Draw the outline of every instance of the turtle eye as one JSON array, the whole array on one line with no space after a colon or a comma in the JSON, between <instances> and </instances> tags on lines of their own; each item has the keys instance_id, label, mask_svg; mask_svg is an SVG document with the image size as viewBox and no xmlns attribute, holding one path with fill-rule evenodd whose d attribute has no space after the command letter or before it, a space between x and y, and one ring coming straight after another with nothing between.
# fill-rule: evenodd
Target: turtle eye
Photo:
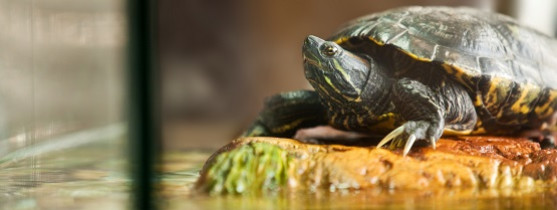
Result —
<instances>
[{"instance_id":1,"label":"turtle eye","mask_svg":"<svg viewBox=\"0 0 557 210\"><path fill-rule=\"evenodd\" d=\"M338 48L334 46L330 45L325 45L322 50L323 53L328 56L333 56L337 54L338 52Z\"/></svg>"}]
</instances>

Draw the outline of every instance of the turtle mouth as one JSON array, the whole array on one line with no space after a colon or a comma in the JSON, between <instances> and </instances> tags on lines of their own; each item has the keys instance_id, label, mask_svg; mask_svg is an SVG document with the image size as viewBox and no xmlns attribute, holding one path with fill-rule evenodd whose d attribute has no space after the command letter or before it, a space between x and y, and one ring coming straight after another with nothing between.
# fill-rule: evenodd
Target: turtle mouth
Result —
<instances>
[{"instance_id":1,"label":"turtle mouth","mask_svg":"<svg viewBox=\"0 0 557 210\"><path fill-rule=\"evenodd\" d=\"M314 68L316 68L315 63L315 61L311 61L313 60L306 58L304 55L304 63L303 61L304 67L304 72L306 79L313 79L316 77L316 73Z\"/></svg>"},{"instance_id":2,"label":"turtle mouth","mask_svg":"<svg viewBox=\"0 0 557 210\"><path fill-rule=\"evenodd\" d=\"M304 73L307 79L314 79L320 75L321 74L326 74L326 73L322 68L321 63L315 55L310 51L304 51L303 55L303 59Z\"/></svg>"},{"instance_id":3,"label":"turtle mouth","mask_svg":"<svg viewBox=\"0 0 557 210\"><path fill-rule=\"evenodd\" d=\"M307 57L304 54L303 59L303 63L306 65L310 65L314 66L319 67L320 63L319 65L319 62L316 61Z\"/></svg>"}]
</instances>

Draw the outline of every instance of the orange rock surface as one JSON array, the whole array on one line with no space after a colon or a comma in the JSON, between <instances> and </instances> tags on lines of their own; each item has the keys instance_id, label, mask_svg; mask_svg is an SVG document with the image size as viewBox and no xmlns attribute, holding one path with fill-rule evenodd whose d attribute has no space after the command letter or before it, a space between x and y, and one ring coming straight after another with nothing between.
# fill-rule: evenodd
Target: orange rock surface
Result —
<instances>
[{"instance_id":1,"label":"orange rock surface","mask_svg":"<svg viewBox=\"0 0 557 210\"><path fill-rule=\"evenodd\" d=\"M309 189L325 187L331 189L358 189L371 188L406 189L430 189L463 187L482 188L524 188L554 186L557 182L557 149L540 149L539 144L523 138L469 136L465 137L444 138L439 141L436 149L429 147L414 147L408 156L402 156L402 150L377 149L373 146L347 146L336 144L312 144L304 143L291 139L260 137L244 138L236 140L219 151L214 157L224 152L230 151L243 146L247 146L259 143L273 145L281 149L290 157L287 168L287 187L298 189ZM213 165L214 161L209 160L202 174L198 186L202 186L206 180L207 172ZM254 175L257 176L258 171L253 171Z\"/></svg>"}]
</instances>

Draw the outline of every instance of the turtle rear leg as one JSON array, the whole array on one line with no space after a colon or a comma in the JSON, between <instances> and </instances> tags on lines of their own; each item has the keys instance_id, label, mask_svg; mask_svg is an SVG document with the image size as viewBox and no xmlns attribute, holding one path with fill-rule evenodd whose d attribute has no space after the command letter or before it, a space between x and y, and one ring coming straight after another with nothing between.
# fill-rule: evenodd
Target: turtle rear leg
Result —
<instances>
[{"instance_id":1,"label":"turtle rear leg","mask_svg":"<svg viewBox=\"0 0 557 210\"><path fill-rule=\"evenodd\" d=\"M554 113L548 120L548 121L543 123L540 129L533 129L524 131L520 134L521 136L526 137L532 140L532 141L539 142L542 149L551 148L556 148L555 141L557 137L557 113Z\"/></svg>"},{"instance_id":2,"label":"turtle rear leg","mask_svg":"<svg viewBox=\"0 0 557 210\"><path fill-rule=\"evenodd\" d=\"M539 143L541 148L543 149L550 148L556 148L555 144L555 140L557 135L557 131L545 130L529 130L521 132L521 136L528 138L533 141Z\"/></svg>"},{"instance_id":3,"label":"turtle rear leg","mask_svg":"<svg viewBox=\"0 0 557 210\"><path fill-rule=\"evenodd\" d=\"M255 121L242 135L243 137L256 136L292 137L298 129L327 124L326 115L326 110L320 102L318 94L313 91L302 90L300 91L295 91L282 93L269 97L265 102L264 107Z\"/></svg>"}]
</instances>

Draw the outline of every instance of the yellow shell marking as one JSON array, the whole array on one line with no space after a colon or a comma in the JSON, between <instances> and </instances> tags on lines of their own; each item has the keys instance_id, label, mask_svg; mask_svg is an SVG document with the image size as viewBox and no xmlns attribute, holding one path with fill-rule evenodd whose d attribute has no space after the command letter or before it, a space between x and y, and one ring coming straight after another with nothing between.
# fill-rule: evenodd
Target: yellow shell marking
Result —
<instances>
[{"instance_id":1,"label":"yellow shell marking","mask_svg":"<svg viewBox=\"0 0 557 210\"><path fill-rule=\"evenodd\" d=\"M368 39L372 41L378 45L381 46L385 45L384 44L384 43L378 40L377 40L370 36L368 36Z\"/></svg>"},{"instance_id":2,"label":"yellow shell marking","mask_svg":"<svg viewBox=\"0 0 557 210\"><path fill-rule=\"evenodd\" d=\"M550 90L549 92L548 101L544 104L542 106L538 105L534 110L537 115L543 118L544 117L546 117L554 112L554 108L549 106L552 105L557 96L557 91Z\"/></svg>"},{"instance_id":3,"label":"yellow shell marking","mask_svg":"<svg viewBox=\"0 0 557 210\"><path fill-rule=\"evenodd\" d=\"M536 85L528 84L526 84L525 87L521 88L522 89L521 94L518 100L511 106L511 110L516 113L527 114L531 111L531 107L529 107L529 103L536 99L539 94L540 90Z\"/></svg>"},{"instance_id":4,"label":"yellow shell marking","mask_svg":"<svg viewBox=\"0 0 557 210\"><path fill-rule=\"evenodd\" d=\"M400 51L411 57L416 60L426 62L431 62L433 61L429 58L426 58L418 56L408 51L400 49L397 49ZM383 46L386 44L370 36L367 38L379 46ZM336 43L340 45L345 43L349 40L348 39L347 37L342 37L334 41Z\"/></svg>"},{"instance_id":5,"label":"yellow shell marking","mask_svg":"<svg viewBox=\"0 0 557 210\"><path fill-rule=\"evenodd\" d=\"M509 95L512 82L506 78L495 77L491 80L489 89L487 93L485 93L486 98L485 102L485 106L486 106L493 116L501 117L505 112L506 108L503 108L506 102L507 101L499 101L500 98L504 100L508 98ZM498 104L499 106L499 110L493 110L493 106L495 109Z\"/></svg>"},{"instance_id":6,"label":"yellow shell marking","mask_svg":"<svg viewBox=\"0 0 557 210\"><path fill-rule=\"evenodd\" d=\"M473 103L474 103L474 106L479 107L483 106L484 105L480 94L476 94L476 96Z\"/></svg>"},{"instance_id":7,"label":"yellow shell marking","mask_svg":"<svg viewBox=\"0 0 557 210\"><path fill-rule=\"evenodd\" d=\"M470 79L468 78L464 78L468 75L464 73L466 72L464 69L450 65L450 64L443 63L441 65L448 74L453 75L455 79L457 79L459 83L469 88L472 88L468 86L470 84L466 81Z\"/></svg>"},{"instance_id":8,"label":"yellow shell marking","mask_svg":"<svg viewBox=\"0 0 557 210\"><path fill-rule=\"evenodd\" d=\"M429 58L420 57L405 50L399 49L399 51L400 51L416 60L426 62L431 62L433 61Z\"/></svg>"},{"instance_id":9,"label":"yellow shell marking","mask_svg":"<svg viewBox=\"0 0 557 210\"><path fill-rule=\"evenodd\" d=\"M485 103L486 101L486 106L491 106L495 104L497 104L498 99L498 95L506 94L506 92L504 91L497 91L499 86L502 87L504 86L499 84L502 84L504 80L500 79L502 78L494 77L496 78L492 78L488 92L485 94L486 98Z\"/></svg>"},{"instance_id":10,"label":"yellow shell marking","mask_svg":"<svg viewBox=\"0 0 557 210\"><path fill-rule=\"evenodd\" d=\"M339 44L339 45L344 43L348 41L348 38L346 37L341 37L333 42L337 43L335 44Z\"/></svg>"}]
</instances>

